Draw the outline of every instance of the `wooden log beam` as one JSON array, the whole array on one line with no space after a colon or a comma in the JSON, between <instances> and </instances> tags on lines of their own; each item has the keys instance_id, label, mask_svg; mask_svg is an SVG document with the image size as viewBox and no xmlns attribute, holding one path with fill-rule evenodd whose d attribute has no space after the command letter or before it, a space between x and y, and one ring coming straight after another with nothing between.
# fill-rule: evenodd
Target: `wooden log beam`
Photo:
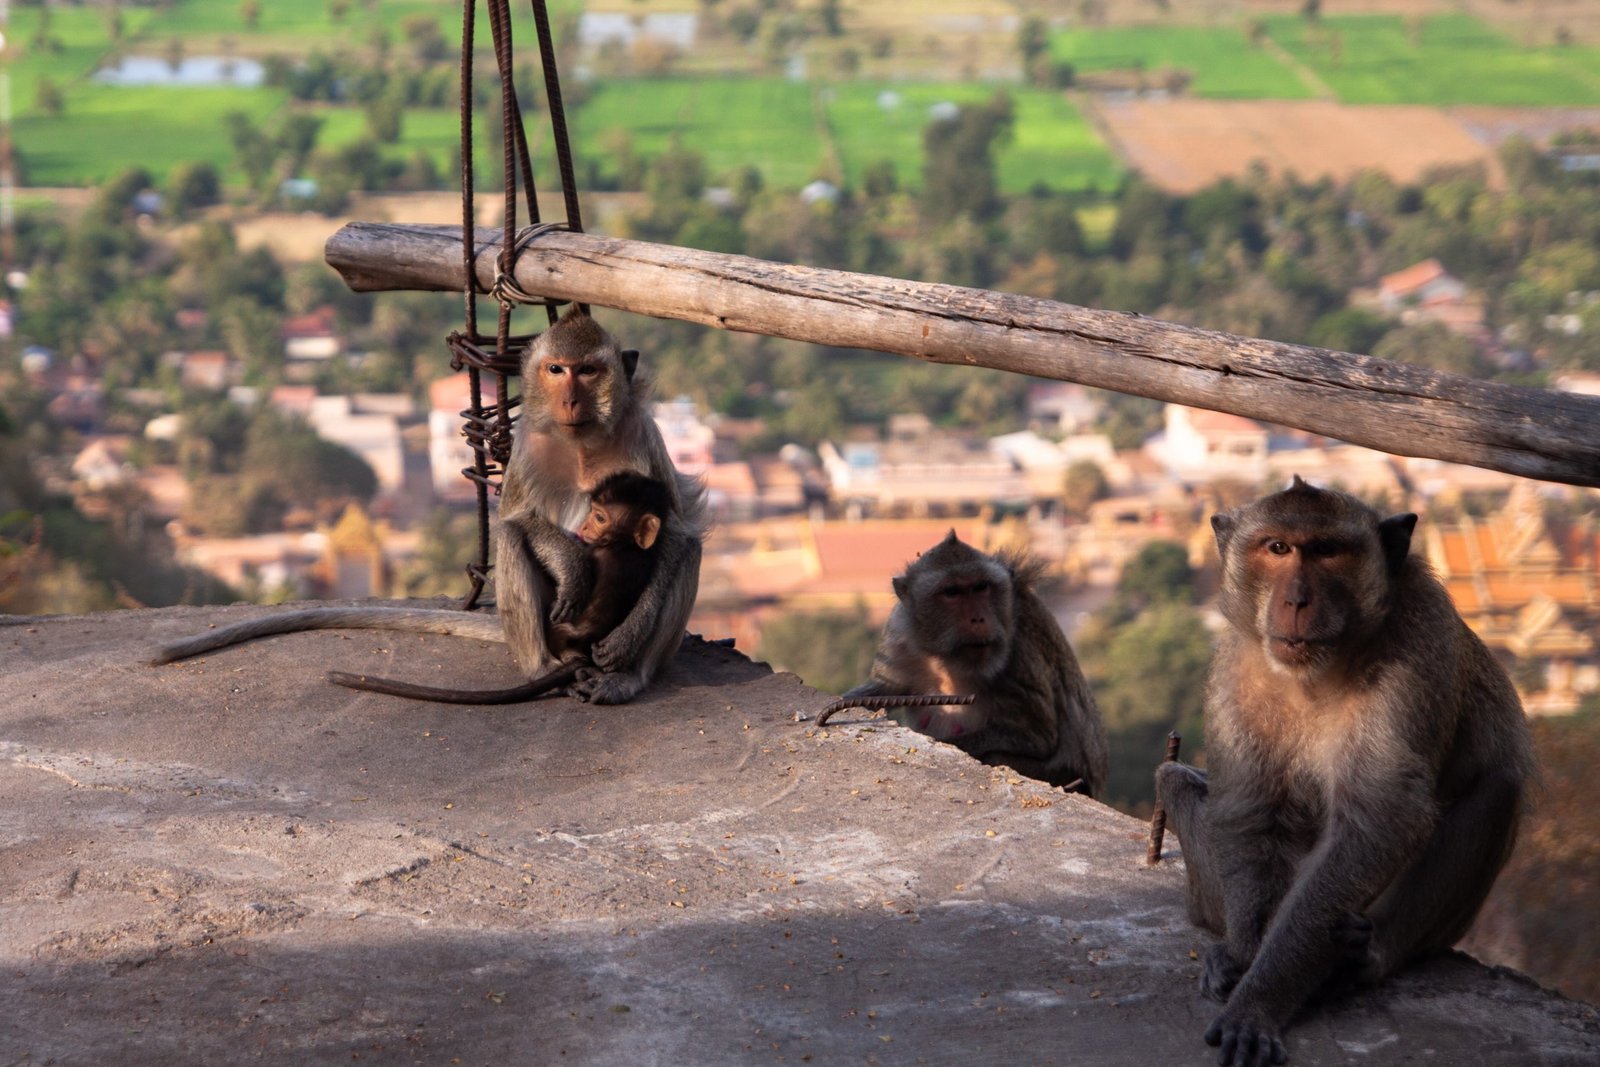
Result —
<instances>
[{"instance_id":1,"label":"wooden log beam","mask_svg":"<svg viewBox=\"0 0 1600 1067\"><path fill-rule=\"evenodd\" d=\"M1493 383L1354 354L1263 340L1017 295L794 265L589 234L554 231L532 240L515 261L515 282L529 293L649 315L839 347L877 350L940 363L988 367L1066 381L1269 421L1400 455L1436 458L1557 482L1600 487L1600 398ZM410 290L463 291L464 265L459 227L355 222L330 237L325 257L355 291ZM481 229L476 237L475 282L486 292L493 284L499 253L500 231Z\"/></svg>"}]
</instances>

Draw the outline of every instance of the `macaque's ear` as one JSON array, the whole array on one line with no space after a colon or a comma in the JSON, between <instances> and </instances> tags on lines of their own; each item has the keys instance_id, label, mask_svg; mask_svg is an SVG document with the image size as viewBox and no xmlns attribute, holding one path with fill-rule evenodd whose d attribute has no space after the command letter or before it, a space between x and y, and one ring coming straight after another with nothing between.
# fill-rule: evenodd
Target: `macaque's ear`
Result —
<instances>
[{"instance_id":1,"label":"macaque's ear","mask_svg":"<svg viewBox=\"0 0 1600 1067\"><path fill-rule=\"evenodd\" d=\"M631 382L633 380L640 357L639 349L622 349L620 353L620 359L626 379Z\"/></svg>"},{"instance_id":2,"label":"macaque's ear","mask_svg":"<svg viewBox=\"0 0 1600 1067\"><path fill-rule=\"evenodd\" d=\"M1233 532L1235 523L1234 518L1229 513L1215 513L1211 519L1211 523L1220 553L1225 553L1228 542Z\"/></svg>"},{"instance_id":3,"label":"macaque's ear","mask_svg":"<svg viewBox=\"0 0 1600 1067\"><path fill-rule=\"evenodd\" d=\"M903 576L896 576L892 578L892 588L897 598L901 600L905 600L908 592L908 584Z\"/></svg>"},{"instance_id":4,"label":"macaque's ear","mask_svg":"<svg viewBox=\"0 0 1600 1067\"><path fill-rule=\"evenodd\" d=\"M1398 573L1409 552L1412 535L1419 516L1413 513L1404 513L1387 518L1379 522L1378 527L1379 537L1391 575Z\"/></svg>"},{"instance_id":5,"label":"macaque's ear","mask_svg":"<svg viewBox=\"0 0 1600 1067\"><path fill-rule=\"evenodd\" d=\"M634 534L635 542L641 550L649 550L656 541L661 529L661 519L657 515L646 513L640 517L635 527Z\"/></svg>"}]
</instances>

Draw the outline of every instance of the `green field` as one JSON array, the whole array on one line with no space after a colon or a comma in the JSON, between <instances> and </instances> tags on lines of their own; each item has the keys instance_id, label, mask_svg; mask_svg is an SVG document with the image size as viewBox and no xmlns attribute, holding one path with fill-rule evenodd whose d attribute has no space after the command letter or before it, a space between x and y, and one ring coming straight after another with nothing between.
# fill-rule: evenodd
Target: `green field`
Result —
<instances>
[{"instance_id":1,"label":"green field","mask_svg":"<svg viewBox=\"0 0 1600 1067\"><path fill-rule=\"evenodd\" d=\"M1281 17L1268 20L1272 38L1329 84L1341 102L1351 104L1495 105L1512 106L1579 106L1600 104L1600 53L1588 48L1531 48L1514 43L1469 16L1451 14L1411 21L1389 16L1327 17L1314 27L1297 18Z\"/></svg>"},{"instance_id":2,"label":"green field","mask_svg":"<svg viewBox=\"0 0 1600 1067\"><path fill-rule=\"evenodd\" d=\"M1037 184L1060 190L1078 190L1094 188L1109 192L1119 183L1125 171L1077 108L1061 94L1037 90L1014 90L1015 121L1011 140L999 150L997 161L1001 190L1010 193L1023 192Z\"/></svg>"},{"instance_id":3,"label":"green field","mask_svg":"<svg viewBox=\"0 0 1600 1067\"><path fill-rule=\"evenodd\" d=\"M97 182L137 163L160 178L174 163L203 159L227 168L234 160L223 117L236 109L267 126L290 105L282 89L178 86L116 87L96 83L91 76L114 52L105 9L56 6L48 8L48 48L36 47L42 8L12 4L6 64L12 76L15 143L23 159L27 182L36 185L82 185ZM176 38L184 55L304 55L314 51L368 46L375 28L388 29L398 54L406 47L400 24L414 13L434 16L453 51L459 38L460 7L431 0L351 0L344 17L336 23L329 0L261 0L257 29L246 29L239 0L179 0L167 11L123 5L120 52L161 57ZM403 158L422 148L448 173L459 141L456 109L418 109L405 113L401 143L383 147L386 157ZM366 118L359 108L311 105L324 122L319 144L336 147L366 136ZM40 77L49 77L64 94L62 115L46 116L36 106ZM530 18L519 26L524 55L534 36ZM478 38L488 44L486 19L478 18ZM553 3L557 11L577 7L576 0Z\"/></svg>"},{"instance_id":4,"label":"green field","mask_svg":"<svg viewBox=\"0 0 1600 1067\"><path fill-rule=\"evenodd\" d=\"M1064 30L1051 36L1051 55L1071 63L1079 73L1139 69L1151 74L1162 69L1179 69L1192 73L1189 94L1210 98L1268 99L1298 99L1311 97L1311 90L1295 72L1264 49L1250 45L1244 26L1207 27L1197 26L1134 26L1089 30Z\"/></svg>"},{"instance_id":5,"label":"green field","mask_svg":"<svg viewBox=\"0 0 1600 1067\"><path fill-rule=\"evenodd\" d=\"M903 84L845 83L821 90L847 182L856 183L869 165L885 159L893 162L902 185L921 185L922 137L933 108L940 103L977 104L989 100L999 87L975 83ZM1077 190L1095 186L1109 188L1119 180L1122 170L1075 106L1059 93L1007 86L1015 107L1012 137L998 149L996 164L1002 190L1021 193L1039 182L1054 189Z\"/></svg>"},{"instance_id":6,"label":"green field","mask_svg":"<svg viewBox=\"0 0 1600 1067\"><path fill-rule=\"evenodd\" d=\"M377 28L389 30L396 48L404 48L402 25L409 17L421 14L434 16L446 40L458 46L462 19L460 4L429 0L349 0L343 17L335 20L331 0L259 0L259 17L253 30L246 26L240 0L181 0L168 11L158 14L149 24L146 37L157 42L174 36L199 44L231 39L244 54L259 55L274 51L302 55L319 48L327 52L350 44L366 45ZM490 39L486 18L479 4L475 37L486 46ZM534 39L532 20L518 20L519 38ZM577 0L552 0L552 14L579 6Z\"/></svg>"},{"instance_id":7,"label":"green field","mask_svg":"<svg viewBox=\"0 0 1600 1067\"><path fill-rule=\"evenodd\" d=\"M1301 99L1310 96L1319 77L1342 102L1356 104L1600 106L1600 48L1521 46L1466 15L1328 17L1315 24L1287 14L1264 20L1273 46L1251 46L1246 22L1225 26L1143 26L1058 30L1051 35L1051 52L1083 72L1187 70L1190 94L1209 98ZM626 131L639 155L654 156L674 142L704 155L712 178L723 179L744 163L760 167L769 185L792 188L839 171L852 184L878 160L892 160L904 185L920 184L923 131L936 104L984 102L998 86L976 82L801 82L774 77L694 76L607 80L591 87L586 104L570 113L578 157L614 174L612 131ZM319 144L333 148L367 136L365 116L353 106L291 104L282 90L181 87L113 88L92 81L93 72L113 49L105 8L13 6L7 60L12 77L16 141L32 184L88 184L139 162L160 176L180 160L209 159L238 181L222 116L239 109L269 128L290 107L310 107L325 120ZM246 30L241 0L177 0L170 9L123 5L121 52L162 56L175 39L185 55L268 55L372 48L378 30L388 31L392 55L405 56L404 20L418 14L435 18L447 43L456 40L460 8L430 0L350 0L336 20L332 0L260 0L257 29ZM1059 189L1107 188L1120 180L1122 169L1069 98L1056 92L1008 84L1016 109L1012 136L997 149L1001 188L1014 193L1040 183ZM459 139L453 107L408 110L400 143L382 148L390 158L405 158L421 148L448 170ZM37 87L46 76L62 90L66 106L59 117L45 116L37 107ZM519 61L532 60L532 19L518 19ZM548 139L535 133L542 185L548 182ZM40 19L48 17L49 47L38 47ZM479 115L480 146L496 114ZM575 11L581 0L561 0L557 10ZM479 40L487 40L486 19L478 19Z\"/></svg>"},{"instance_id":8,"label":"green field","mask_svg":"<svg viewBox=\"0 0 1600 1067\"><path fill-rule=\"evenodd\" d=\"M25 114L35 106L35 90L41 78L48 78L62 89L94 72L110 44L107 16L101 8L50 7L45 37L49 44L41 48L38 33L45 9L13 5L7 33L8 41L6 67L11 76L13 110L17 114ZM152 11L127 7L123 12L124 35L132 36L149 21Z\"/></svg>"},{"instance_id":9,"label":"green field","mask_svg":"<svg viewBox=\"0 0 1600 1067\"><path fill-rule=\"evenodd\" d=\"M283 107L284 94L277 90L226 88L105 87L76 86L67 93L66 115L59 119L27 114L15 120L15 142L23 155L29 185L78 185L96 183L136 165L146 168L159 179L174 163L205 160L225 167L234 157L223 116L232 111L243 111L259 122Z\"/></svg>"},{"instance_id":10,"label":"green field","mask_svg":"<svg viewBox=\"0 0 1600 1067\"><path fill-rule=\"evenodd\" d=\"M607 170L603 147L607 130L624 130L630 135L635 152L648 157L658 154L674 142L704 155L711 176L722 178L744 164L758 165L769 184L796 188L817 176L822 160L822 142L813 111L810 89L804 84L775 78L656 78L611 81L598 86L572 122L575 151L582 157L600 159L603 173Z\"/></svg>"}]
</instances>

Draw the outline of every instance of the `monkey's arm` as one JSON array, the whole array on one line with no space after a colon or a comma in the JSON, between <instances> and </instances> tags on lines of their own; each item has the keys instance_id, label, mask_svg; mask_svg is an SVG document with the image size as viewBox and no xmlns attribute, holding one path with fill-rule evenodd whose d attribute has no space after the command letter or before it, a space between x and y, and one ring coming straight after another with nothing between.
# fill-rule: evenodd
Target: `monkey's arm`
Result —
<instances>
[{"instance_id":1,"label":"monkey's arm","mask_svg":"<svg viewBox=\"0 0 1600 1067\"><path fill-rule=\"evenodd\" d=\"M917 659L906 646L903 631L906 624L902 617L903 609L897 606L891 613L885 625L876 648L868 679L841 695L848 698L894 695L909 695L927 691L901 667ZM907 721L897 719L903 725L912 725Z\"/></svg>"},{"instance_id":2,"label":"monkey's arm","mask_svg":"<svg viewBox=\"0 0 1600 1067\"><path fill-rule=\"evenodd\" d=\"M1058 734L1053 719L1035 713L1035 709L1008 704L997 707L991 698L987 720L981 729L969 734L960 734L945 739L975 758L1007 762L1018 770L1031 775L1036 771L1042 771L1046 763L1056 751Z\"/></svg>"},{"instance_id":3,"label":"monkey's arm","mask_svg":"<svg viewBox=\"0 0 1600 1067\"><path fill-rule=\"evenodd\" d=\"M876 678L869 678L869 680L853 687L841 695L841 699L846 698L862 698L889 695L907 695L905 689L887 680Z\"/></svg>"},{"instance_id":4,"label":"monkey's arm","mask_svg":"<svg viewBox=\"0 0 1600 1067\"><path fill-rule=\"evenodd\" d=\"M1218 1063L1252 1062L1285 1062L1281 1033L1290 1019L1331 976L1344 953L1335 936L1348 914L1361 912L1397 875L1427 839L1435 821L1427 768L1400 766L1392 755L1372 762L1383 765L1384 777L1351 775L1334 789L1330 812L1319 844L1301 863L1299 873L1268 924L1255 954L1222 1010L1205 1034L1208 1043L1222 1048ZM1236 909L1230 906L1228 918L1231 927Z\"/></svg>"},{"instance_id":5,"label":"monkey's arm","mask_svg":"<svg viewBox=\"0 0 1600 1067\"><path fill-rule=\"evenodd\" d=\"M508 521L530 557L548 574L555 584L555 593L548 612L550 622L565 622L575 617L589 596L592 578L588 555L583 545L564 529L533 512Z\"/></svg>"},{"instance_id":6,"label":"monkey's arm","mask_svg":"<svg viewBox=\"0 0 1600 1067\"><path fill-rule=\"evenodd\" d=\"M1208 829L1219 877L1229 889L1224 902L1224 952L1231 967L1217 968L1221 960L1208 961L1206 981L1202 983L1204 993L1220 1000L1225 999L1239 977L1255 958L1268 924L1287 891L1293 876L1293 866L1280 839L1282 831L1276 820L1278 800L1253 787L1255 782L1269 780L1271 773L1259 768L1224 767L1222 755L1213 761L1212 791L1208 808ZM1221 971L1231 972L1225 980L1217 978Z\"/></svg>"}]
</instances>

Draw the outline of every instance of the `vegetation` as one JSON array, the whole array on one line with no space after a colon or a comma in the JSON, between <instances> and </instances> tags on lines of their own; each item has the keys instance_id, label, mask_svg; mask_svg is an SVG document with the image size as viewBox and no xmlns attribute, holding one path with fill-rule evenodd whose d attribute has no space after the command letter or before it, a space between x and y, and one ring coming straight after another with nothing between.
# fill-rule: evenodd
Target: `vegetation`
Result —
<instances>
[{"instance_id":1,"label":"vegetation","mask_svg":"<svg viewBox=\"0 0 1600 1067\"><path fill-rule=\"evenodd\" d=\"M777 669L790 671L800 676L810 685L825 692L842 693L865 680L869 674L878 637L877 628L869 624L865 604L858 604L855 609L788 614L773 620L764 627L758 656Z\"/></svg>"},{"instance_id":2,"label":"vegetation","mask_svg":"<svg viewBox=\"0 0 1600 1067\"><path fill-rule=\"evenodd\" d=\"M23 145L28 181L39 184L94 184L114 175L126 157L127 130L140 130L140 161L159 178L182 162L204 161L223 169L226 184L272 198L235 153L224 124L233 112L272 128L295 114L315 114L320 165L298 173L350 189L440 187L453 181L457 144L455 15L422 0L376 4L315 0L250 5L227 0L175 0L169 4L102 9L17 5L12 28L26 47L11 49L18 144ZM1007 138L996 146L999 188L1014 195L1040 185L1058 191L1111 190L1124 171L1060 87L1114 71L1127 84L1217 98L1292 99L1311 97L1323 84L1345 103L1592 105L1600 102L1600 50L1578 46L1518 45L1465 14L1431 16L1272 17L1212 26L1082 24L1050 31L1040 19L1024 20L1014 45L1025 77L1008 88L1014 114ZM568 85L575 146L593 187L638 188L638 162L675 147L701 154L714 185L754 165L769 185L794 189L817 177L857 187L874 168L890 166L900 187L915 188L923 177L920 137L936 108L979 104L995 90L973 78L956 81L857 79L862 57L895 43L853 39L841 8L775 3L746 11L703 5L708 47L727 64L743 40L763 55L766 72L673 74L671 61L599 56L605 75L595 83ZM91 77L99 64L115 55L234 56L265 62L267 83L257 88L107 85ZM488 27L479 19L483 64L474 90L478 115L492 116L497 83L487 57ZM786 57L817 49L837 62L805 80L777 76ZM576 67L576 2L555 5L564 68ZM518 85L530 118L543 114L533 65L523 64ZM485 144L479 173L491 178L499 166L498 151ZM358 147L374 160L351 179L349 150ZM337 194L314 206L337 210Z\"/></svg>"},{"instance_id":3,"label":"vegetation","mask_svg":"<svg viewBox=\"0 0 1600 1067\"><path fill-rule=\"evenodd\" d=\"M1153 804L1153 769L1163 756L1167 732L1177 730L1184 739L1183 758L1190 763L1202 759L1202 699L1213 645L1194 605L1193 575L1184 549L1178 544L1156 541L1147 545L1125 565L1113 601L1098 613L1078 636L1077 648L1106 724L1112 759L1104 800L1123 810L1145 814Z\"/></svg>"}]
</instances>

